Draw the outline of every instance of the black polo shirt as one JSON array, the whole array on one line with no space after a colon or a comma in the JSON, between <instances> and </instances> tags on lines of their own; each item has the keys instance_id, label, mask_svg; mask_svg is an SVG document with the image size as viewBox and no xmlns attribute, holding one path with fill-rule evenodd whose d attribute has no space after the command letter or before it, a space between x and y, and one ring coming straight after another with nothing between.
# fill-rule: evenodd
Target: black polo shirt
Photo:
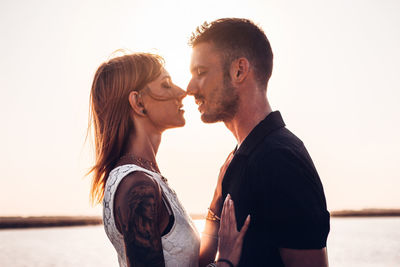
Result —
<instances>
[{"instance_id":1,"label":"black polo shirt","mask_svg":"<svg viewBox=\"0 0 400 267\"><path fill-rule=\"evenodd\" d=\"M279 248L306 249L318 249L326 247L326 242L330 227L329 221L330 217L327 207L322 184L312 161L302 141L286 128L279 111L271 113L252 130L235 153L223 179L222 188L224 199L229 192L234 202L238 227L240 230L247 215L251 214L251 223L244 240L243 250L239 266L267 266L271 267L284 266L279 253Z\"/></svg>"}]
</instances>

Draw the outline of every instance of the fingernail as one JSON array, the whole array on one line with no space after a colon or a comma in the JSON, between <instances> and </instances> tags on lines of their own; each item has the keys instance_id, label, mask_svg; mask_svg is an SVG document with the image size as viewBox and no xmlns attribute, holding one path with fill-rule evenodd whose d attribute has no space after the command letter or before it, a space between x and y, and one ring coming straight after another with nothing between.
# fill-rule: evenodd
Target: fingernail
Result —
<instances>
[{"instance_id":1,"label":"fingernail","mask_svg":"<svg viewBox=\"0 0 400 267\"><path fill-rule=\"evenodd\" d=\"M227 202L229 199L229 194L228 194L225 199L224 202Z\"/></svg>"}]
</instances>

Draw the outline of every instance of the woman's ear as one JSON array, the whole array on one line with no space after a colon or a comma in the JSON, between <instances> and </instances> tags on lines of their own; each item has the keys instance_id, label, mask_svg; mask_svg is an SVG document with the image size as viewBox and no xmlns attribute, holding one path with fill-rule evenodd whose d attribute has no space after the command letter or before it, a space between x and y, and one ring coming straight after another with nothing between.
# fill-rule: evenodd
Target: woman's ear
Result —
<instances>
[{"instance_id":1,"label":"woman's ear","mask_svg":"<svg viewBox=\"0 0 400 267\"><path fill-rule=\"evenodd\" d=\"M242 57L237 59L232 62L230 70L230 75L233 83L240 83L244 81L248 75L250 70L250 64L246 57Z\"/></svg>"},{"instance_id":2,"label":"woman's ear","mask_svg":"<svg viewBox=\"0 0 400 267\"><path fill-rule=\"evenodd\" d=\"M145 110L141 95L136 91L131 91L129 95L129 102L132 109L136 114L140 116L144 116L146 114L146 110Z\"/></svg>"}]
</instances>

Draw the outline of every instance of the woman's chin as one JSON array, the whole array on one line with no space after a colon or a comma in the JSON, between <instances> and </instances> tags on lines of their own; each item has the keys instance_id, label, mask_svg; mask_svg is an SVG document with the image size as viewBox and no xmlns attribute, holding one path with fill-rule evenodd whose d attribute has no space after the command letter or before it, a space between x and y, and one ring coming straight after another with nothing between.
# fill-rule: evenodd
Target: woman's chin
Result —
<instances>
[{"instance_id":1,"label":"woman's chin","mask_svg":"<svg viewBox=\"0 0 400 267\"><path fill-rule=\"evenodd\" d=\"M181 116L178 118L177 123L178 121L177 126L178 127L183 127L186 123L186 121L183 115L184 111L182 109Z\"/></svg>"},{"instance_id":2,"label":"woman's chin","mask_svg":"<svg viewBox=\"0 0 400 267\"><path fill-rule=\"evenodd\" d=\"M168 127L166 128L168 129L179 128L183 127L186 123L185 119L183 117L175 121Z\"/></svg>"},{"instance_id":3,"label":"woman's chin","mask_svg":"<svg viewBox=\"0 0 400 267\"><path fill-rule=\"evenodd\" d=\"M182 118L179 122L179 124L178 122L176 127L180 127L178 128L185 126L186 122L184 118Z\"/></svg>"}]
</instances>

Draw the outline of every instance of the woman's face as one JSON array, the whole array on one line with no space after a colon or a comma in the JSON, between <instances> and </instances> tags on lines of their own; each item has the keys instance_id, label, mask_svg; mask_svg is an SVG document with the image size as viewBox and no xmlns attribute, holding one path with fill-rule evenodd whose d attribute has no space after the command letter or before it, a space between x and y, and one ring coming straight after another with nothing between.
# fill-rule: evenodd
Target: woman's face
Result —
<instances>
[{"instance_id":1,"label":"woman's face","mask_svg":"<svg viewBox=\"0 0 400 267\"><path fill-rule=\"evenodd\" d=\"M181 127L185 125L184 110L180 109L183 107L182 100L186 96L186 92L179 87L172 83L171 78L166 70L163 69L160 76L155 80L149 83L144 89L139 92L139 94L142 99L145 110L148 117L158 129L163 130L170 128Z\"/></svg>"}]
</instances>

